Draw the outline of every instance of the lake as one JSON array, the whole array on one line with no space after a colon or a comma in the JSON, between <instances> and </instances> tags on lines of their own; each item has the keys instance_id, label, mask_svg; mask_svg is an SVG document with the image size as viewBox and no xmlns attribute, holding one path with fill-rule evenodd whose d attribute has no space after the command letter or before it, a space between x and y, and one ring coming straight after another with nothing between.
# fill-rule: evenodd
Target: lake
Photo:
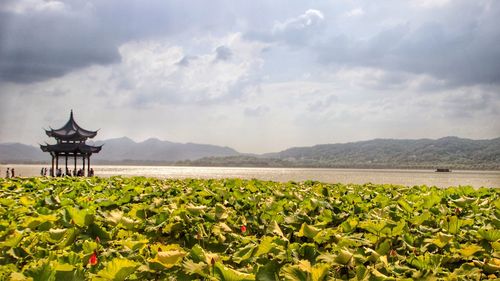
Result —
<instances>
[{"instance_id":1,"label":"lake","mask_svg":"<svg viewBox=\"0 0 500 281\"><path fill-rule=\"evenodd\" d=\"M234 178L270 180L283 182L313 180L330 183L350 183L363 184L369 182L379 184L394 184L410 186L417 185L425 185L443 187L463 185L470 185L476 187L500 187L500 171L454 171L450 173L438 173L431 170L409 170L387 169L329 169L307 168L254 168L232 167L189 167L167 166L126 166L104 165L93 165L96 176L106 177L118 175L127 176L140 176L164 178ZM41 167L49 167L40 165L0 165L0 176L4 178L7 167L14 168L17 176L39 176Z\"/></svg>"}]
</instances>

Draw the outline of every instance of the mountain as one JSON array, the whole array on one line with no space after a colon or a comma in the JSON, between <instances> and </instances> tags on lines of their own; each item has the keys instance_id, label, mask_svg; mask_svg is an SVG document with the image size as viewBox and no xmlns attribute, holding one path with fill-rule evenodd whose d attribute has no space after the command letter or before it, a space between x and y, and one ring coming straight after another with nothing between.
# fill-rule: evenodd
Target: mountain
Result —
<instances>
[{"instance_id":1,"label":"mountain","mask_svg":"<svg viewBox=\"0 0 500 281\"><path fill-rule=\"evenodd\" d=\"M240 154L232 148L212 145L188 143L176 143L153 138L138 143L128 138L124 137L95 142L96 145L104 145L101 152L93 156L92 163L139 164L166 164L204 166L235 166L258 167L320 167L343 168L428 168L433 169L439 167L455 169L479 169L500 170L500 138L488 140L474 140L455 137L447 137L435 140L429 139L406 140L390 139L376 139L367 141L333 144L325 144L308 147L296 147L287 149L280 152L257 155ZM0 162L7 163L20 163L49 162L51 158L37 147L16 143L0 144Z\"/></svg>"},{"instance_id":2,"label":"mountain","mask_svg":"<svg viewBox=\"0 0 500 281\"><path fill-rule=\"evenodd\" d=\"M335 144L325 144L308 147L298 147L290 148L280 152L264 154L259 156L238 155L240 156L202 158L194 161L185 161L177 164L185 165L206 166L242 166L279 167L319 167L342 168L411 168L434 169L438 167L457 169L477 169L500 170L500 138L488 140L475 140L452 137L447 137L436 140L428 139L409 140L383 139Z\"/></svg>"},{"instance_id":3,"label":"mountain","mask_svg":"<svg viewBox=\"0 0 500 281\"><path fill-rule=\"evenodd\" d=\"M38 163L43 162L50 161L50 156L46 153L42 152L39 147L32 146L19 143L2 143L0 146L0 163Z\"/></svg>"},{"instance_id":4,"label":"mountain","mask_svg":"<svg viewBox=\"0 0 500 281\"><path fill-rule=\"evenodd\" d=\"M127 161L131 162L136 161L167 162L174 162L184 160L193 160L205 157L211 157L218 156L220 157L238 155L237 151L231 148L205 144L185 143L177 143L151 138L142 142L137 143L128 138L125 137L94 142L97 145L104 144L103 148L100 153L95 155L94 158L97 161Z\"/></svg>"},{"instance_id":5,"label":"mountain","mask_svg":"<svg viewBox=\"0 0 500 281\"><path fill-rule=\"evenodd\" d=\"M92 156L92 162L97 163L165 164L183 160L194 160L205 157L219 157L239 155L239 153L231 148L205 144L185 143L177 143L151 138L145 141L137 143L126 137L118 138L95 142L89 141L88 144L100 145L104 145L101 152ZM27 163L50 162L50 157L47 153L43 153L38 147L17 143L5 143L0 145L0 163Z\"/></svg>"},{"instance_id":6,"label":"mountain","mask_svg":"<svg viewBox=\"0 0 500 281\"><path fill-rule=\"evenodd\" d=\"M473 169L478 168L500 169L500 138L488 140L474 140L455 137L446 137L435 140L429 139L408 140L380 139L340 144L326 144L309 147L295 147L276 153L266 154L262 157L285 160L306 165L333 167L346 167L350 166L367 167L425 167L432 168L438 166Z\"/></svg>"}]
</instances>

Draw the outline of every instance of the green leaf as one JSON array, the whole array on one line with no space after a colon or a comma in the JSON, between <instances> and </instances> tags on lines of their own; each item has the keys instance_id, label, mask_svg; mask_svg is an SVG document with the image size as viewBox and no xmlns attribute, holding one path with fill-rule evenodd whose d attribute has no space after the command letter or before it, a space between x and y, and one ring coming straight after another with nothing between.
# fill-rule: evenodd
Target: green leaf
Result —
<instances>
[{"instance_id":1,"label":"green leaf","mask_svg":"<svg viewBox=\"0 0 500 281\"><path fill-rule=\"evenodd\" d=\"M297 234L298 237L306 237L312 239L319 233L321 229L315 227L307 224L308 223L303 223L298 233Z\"/></svg>"},{"instance_id":2,"label":"green leaf","mask_svg":"<svg viewBox=\"0 0 500 281\"><path fill-rule=\"evenodd\" d=\"M67 207L66 209L70 217L77 226L82 227L89 226L93 221L94 217L91 213L86 210L80 210L76 208L72 207Z\"/></svg>"},{"instance_id":3,"label":"green leaf","mask_svg":"<svg viewBox=\"0 0 500 281\"><path fill-rule=\"evenodd\" d=\"M278 262L274 260L268 262L263 266L259 267L258 271L256 275L256 280L263 281L274 281L279 280L278 275L280 268L280 266Z\"/></svg>"},{"instance_id":4,"label":"green leaf","mask_svg":"<svg viewBox=\"0 0 500 281\"><path fill-rule=\"evenodd\" d=\"M215 214L217 218L217 219L221 220L225 220L228 216L227 209L222 204L218 203L217 203L215 207Z\"/></svg>"},{"instance_id":5,"label":"green leaf","mask_svg":"<svg viewBox=\"0 0 500 281\"><path fill-rule=\"evenodd\" d=\"M312 267L311 272L311 280L314 281L320 281L325 280L326 276L327 277L330 266L327 264L323 264L319 263L321 264L316 264Z\"/></svg>"},{"instance_id":6,"label":"green leaf","mask_svg":"<svg viewBox=\"0 0 500 281\"><path fill-rule=\"evenodd\" d=\"M1 242L0 246L1 248L6 247L11 248L15 247L20 243L23 238L23 233L19 231L16 230L15 232L8 237L5 241Z\"/></svg>"},{"instance_id":7,"label":"green leaf","mask_svg":"<svg viewBox=\"0 0 500 281\"><path fill-rule=\"evenodd\" d=\"M49 232L49 238L48 240L53 243L57 243L61 241L65 236L67 229L50 229Z\"/></svg>"},{"instance_id":8,"label":"green leaf","mask_svg":"<svg viewBox=\"0 0 500 281\"><path fill-rule=\"evenodd\" d=\"M441 248L445 247L453 238L453 236L452 235L448 235L440 232L441 233L438 233L436 238L430 239L426 239L423 241L430 243L431 243Z\"/></svg>"},{"instance_id":9,"label":"green leaf","mask_svg":"<svg viewBox=\"0 0 500 281\"><path fill-rule=\"evenodd\" d=\"M269 229L271 233L279 236L283 238L285 238L285 237L281 229L278 224L274 219L271 224Z\"/></svg>"},{"instance_id":10,"label":"green leaf","mask_svg":"<svg viewBox=\"0 0 500 281\"><path fill-rule=\"evenodd\" d=\"M26 275L33 278L33 281L55 281L55 277L56 271L47 263L46 263L34 268L29 268L31 269L27 270Z\"/></svg>"},{"instance_id":11,"label":"green leaf","mask_svg":"<svg viewBox=\"0 0 500 281\"><path fill-rule=\"evenodd\" d=\"M66 247L72 245L76 238L79 232L78 231L76 228L70 228L66 230L64 234L64 238L62 240L58 245L59 249L60 247L61 249Z\"/></svg>"},{"instance_id":12,"label":"green leaf","mask_svg":"<svg viewBox=\"0 0 500 281\"><path fill-rule=\"evenodd\" d=\"M382 231L383 230L387 227L387 223L385 221L381 220L379 221L363 221L359 223L358 227L368 231L376 235L380 235Z\"/></svg>"},{"instance_id":13,"label":"green leaf","mask_svg":"<svg viewBox=\"0 0 500 281\"><path fill-rule=\"evenodd\" d=\"M57 263L54 267L56 271L55 278L56 281L83 281L86 279L85 278L82 271L76 269L73 265L69 264L61 264Z\"/></svg>"},{"instance_id":14,"label":"green leaf","mask_svg":"<svg viewBox=\"0 0 500 281\"><path fill-rule=\"evenodd\" d=\"M243 247L238 250L233 254L232 259L233 261L239 264L239 263L248 261L253 255L254 250L256 247L257 246L253 244L249 244L244 247Z\"/></svg>"},{"instance_id":15,"label":"green leaf","mask_svg":"<svg viewBox=\"0 0 500 281\"><path fill-rule=\"evenodd\" d=\"M404 210L408 213L412 213L413 211L413 209L408 202L404 199L401 199L397 201L397 202L402 209Z\"/></svg>"},{"instance_id":16,"label":"green leaf","mask_svg":"<svg viewBox=\"0 0 500 281\"><path fill-rule=\"evenodd\" d=\"M284 280L293 281L308 281L308 272L303 271L299 266L295 265L287 265L282 268L281 273L283 274L281 274L284 278Z\"/></svg>"},{"instance_id":17,"label":"green leaf","mask_svg":"<svg viewBox=\"0 0 500 281\"><path fill-rule=\"evenodd\" d=\"M460 230L460 220L455 216L450 216L452 217L447 217L447 220L445 224L446 229L449 233L453 234L457 234Z\"/></svg>"},{"instance_id":18,"label":"green leaf","mask_svg":"<svg viewBox=\"0 0 500 281\"><path fill-rule=\"evenodd\" d=\"M219 262L216 262L214 266L214 275L218 277L220 279L218 280L227 281L250 281L255 280L255 276L252 274L244 273L230 268L226 266Z\"/></svg>"},{"instance_id":19,"label":"green leaf","mask_svg":"<svg viewBox=\"0 0 500 281\"><path fill-rule=\"evenodd\" d=\"M277 246L274 242L273 244L274 238L275 237L266 236L264 237L263 237L254 255L257 257L268 253L274 248Z\"/></svg>"},{"instance_id":20,"label":"green leaf","mask_svg":"<svg viewBox=\"0 0 500 281\"><path fill-rule=\"evenodd\" d=\"M483 251L483 249L481 246L474 244L473 244L461 248L459 251L460 254L465 257L469 257L475 254L476 252Z\"/></svg>"},{"instance_id":21,"label":"green leaf","mask_svg":"<svg viewBox=\"0 0 500 281\"><path fill-rule=\"evenodd\" d=\"M347 250L343 249L337 255L334 260L337 263L341 265L347 265L351 260L353 256L353 254Z\"/></svg>"},{"instance_id":22,"label":"green leaf","mask_svg":"<svg viewBox=\"0 0 500 281\"><path fill-rule=\"evenodd\" d=\"M207 269L208 267L206 263L202 262L196 263L191 260L187 260L183 262L183 267L185 272L191 275L197 274L206 277L208 277L209 273Z\"/></svg>"},{"instance_id":23,"label":"green leaf","mask_svg":"<svg viewBox=\"0 0 500 281\"><path fill-rule=\"evenodd\" d=\"M126 279L130 275L135 272L135 271L140 264L136 262L126 259L119 258L115 258L105 266L105 268L99 271L95 280L105 280L122 281Z\"/></svg>"},{"instance_id":24,"label":"green leaf","mask_svg":"<svg viewBox=\"0 0 500 281\"><path fill-rule=\"evenodd\" d=\"M481 229L479 230L478 231L479 235L484 239L485 239L490 242L494 242L499 240L500 238L500 230L496 229Z\"/></svg>"},{"instance_id":25,"label":"green leaf","mask_svg":"<svg viewBox=\"0 0 500 281\"><path fill-rule=\"evenodd\" d=\"M159 250L156 256L151 262L159 263L160 264L167 269L179 264L183 257L187 254L179 245L175 244L170 244L172 245L167 245L163 247L162 248L160 252Z\"/></svg>"},{"instance_id":26,"label":"green leaf","mask_svg":"<svg viewBox=\"0 0 500 281\"><path fill-rule=\"evenodd\" d=\"M341 223L340 227L341 227L343 232L345 233L349 233L354 231L356 228L359 222L360 221L356 218L350 218L348 219L342 223Z\"/></svg>"},{"instance_id":27,"label":"green leaf","mask_svg":"<svg viewBox=\"0 0 500 281\"><path fill-rule=\"evenodd\" d=\"M379 255L385 255L390 251L391 247L390 240L388 239L381 243L380 243L376 251Z\"/></svg>"}]
</instances>

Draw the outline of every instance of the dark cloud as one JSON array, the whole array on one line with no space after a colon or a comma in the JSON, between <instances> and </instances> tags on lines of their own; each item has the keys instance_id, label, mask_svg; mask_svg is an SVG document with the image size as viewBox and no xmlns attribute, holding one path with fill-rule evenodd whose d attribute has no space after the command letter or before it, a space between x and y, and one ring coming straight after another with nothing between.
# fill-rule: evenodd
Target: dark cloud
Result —
<instances>
[{"instance_id":1,"label":"dark cloud","mask_svg":"<svg viewBox=\"0 0 500 281\"><path fill-rule=\"evenodd\" d=\"M232 53L231 49L225 46L218 46L215 51L216 55L215 60L218 61L226 61L230 59L232 55Z\"/></svg>"},{"instance_id":2,"label":"dark cloud","mask_svg":"<svg viewBox=\"0 0 500 281\"><path fill-rule=\"evenodd\" d=\"M119 46L128 41L170 36L181 35L185 32L191 35L208 30L216 32L234 21L234 16L221 16L207 17L205 11L218 13L207 1L192 1L198 9L192 9L187 5L173 1L167 2L158 0L142 1L135 0L125 2L116 0L88 2L76 1L65 1L62 9L54 10L37 10L32 8L19 12L11 11L7 7L14 5L15 1L10 0L0 5L0 81L23 83L35 82L61 76L74 70L94 64L104 65L120 61Z\"/></svg>"},{"instance_id":3,"label":"dark cloud","mask_svg":"<svg viewBox=\"0 0 500 281\"><path fill-rule=\"evenodd\" d=\"M177 65L185 67L189 66L190 62L198 57L194 56L184 56L178 63L177 61Z\"/></svg>"},{"instance_id":4,"label":"dark cloud","mask_svg":"<svg viewBox=\"0 0 500 281\"><path fill-rule=\"evenodd\" d=\"M444 79L451 86L483 84L500 84L500 53L500 29L492 27L498 24L500 16L500 2L494 1L488 6L482 6L478 4L470 9L471 4L464 4L445 10L444 19L435 19L434 21L410 22L387 28L368 38L359 39L348 34L334 37L318 46L319 62L326 64L375 67L387 70L419 74L427 74L440 79ZM455 18L465 16L467 16L460 22ZM468 9L476 10L476 13L467 13Z\"/></svg>"}]
</instances>

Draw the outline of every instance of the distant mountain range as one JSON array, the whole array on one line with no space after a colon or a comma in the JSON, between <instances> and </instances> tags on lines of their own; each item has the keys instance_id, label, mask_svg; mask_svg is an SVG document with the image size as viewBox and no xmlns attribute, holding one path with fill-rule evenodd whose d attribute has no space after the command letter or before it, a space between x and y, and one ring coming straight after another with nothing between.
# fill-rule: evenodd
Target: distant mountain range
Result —
<instances>
[{"instance_id":1,"label":"distant mountain range","mask_svg":"<svg viewBox=\"0 0 500 281\"><path fill-rule=\"evenodd\" d=\"M178 164L201 166L228 166L293 167L319 167L342 168L412 168L433 169L438 168L500 170L500 138L488 140L474 140L455 137L446 137L435 140L429 139L406 140L388 139L380 139L338 144L326 144L309 147L296 147L275 153L270 153L257 156L241 155L225 157L213 157L200 159L193 161L184 161Z\"/></svg>"},{"instance_id":2,"label":"distant mountain range","mask_svg":"<svg viewBox=\"0 0 500 281\"><path fill-rule=\"evenodd\" d=\"M290 148L280 152L258 155L242 154L231 148L212 145L188 143L176 143L152 138L142 142L135 142L128 138L124 137L95 142L96 145L104 144L102 151L93 157L93 163L108 164L188 165L203 166L233 166L288 167L381 168L432 168L442 167L456 169L487 169L500 170L500 138L488 140L474 140L455 137L446 137L435 140L429 139L408 140L386 139L380 139L338 144L325 144L308 147L298 147ZM16 143L5 143L0 145L0 163L48 163L51 158L37 147Z\"/></svg>"}]
</instances>

